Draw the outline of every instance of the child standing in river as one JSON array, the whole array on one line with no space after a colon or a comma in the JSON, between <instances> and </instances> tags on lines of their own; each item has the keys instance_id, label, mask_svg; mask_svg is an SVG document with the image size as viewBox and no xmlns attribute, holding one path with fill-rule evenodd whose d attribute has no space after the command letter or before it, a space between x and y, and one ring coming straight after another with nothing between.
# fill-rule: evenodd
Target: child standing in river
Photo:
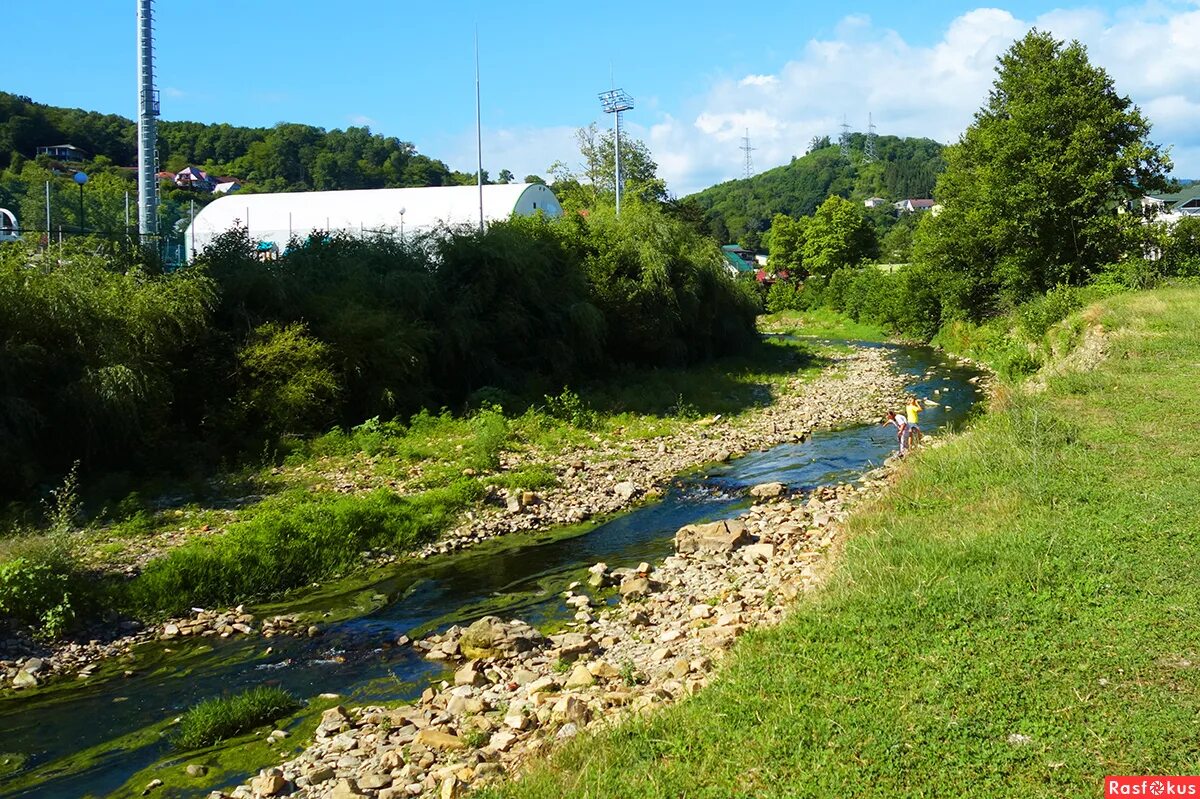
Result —
<instances>
[{"instance_id":1,"label":"child standing in river","mask_svg":"<svg viewBox=\"0 0 1200 799\"><path fill-rule=\"evenodd\" d=\"M893 411L888 411L885 418L884 426L893 425L897 428L897 436L899 447L899 454L902 458L906 453L908 444L908 438L907 434L908 422L906 416L902 414L898 414Z\"/></svg>"},{"instance_id":2,"label":"child standing in river","mask_svg":"<svg viewBox=\"0 0 1200 799\"><path fill-rule=\"evenodd\" d=\"M919 444L923 435L918 423L920 413L923 409L921 402L915 395L909 395L907 401L905 410L907 423L905 430L907 440L904 448L909 449L915 444Z\"/></svg>"}]
</instances>

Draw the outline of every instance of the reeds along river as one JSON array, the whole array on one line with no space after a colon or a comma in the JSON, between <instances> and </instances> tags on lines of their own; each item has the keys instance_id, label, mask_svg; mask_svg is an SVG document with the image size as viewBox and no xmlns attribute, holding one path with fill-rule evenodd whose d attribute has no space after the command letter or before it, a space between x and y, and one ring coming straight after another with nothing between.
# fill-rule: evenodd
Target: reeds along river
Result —
<instances>
[{"instance_id":1,"label":"reeds along river","mask_svg":"<svg viewBox=\"0 0 1200 799\"><path fill-rule=\"evenodd\" d=\"M328 612L331 620L320 638L193 639L145 644L134 663L108 663L87 684L66 684L0 701L0 762L9 757L9 771L0 765L0 796L58 799L108 795L138 771L174 754L163 736L167 722L198 701L266 683L279 685L305 699L329 692L340 694L346 704L416 697L443 668L394 643L402 633L414 637L491 614L537 622L571 618L575 611L564 604L560 593L571 581L585 579L587 568L600 560L615 568L660 560L671 552L673 533L684 524L738 515L749 503L745 490L758 483L780 480L794 490L851 481L877 466L895 449L895 431L877 425L814 433L808 441L751 454L703 474L680 478L662 499L592 527L499 538L462 553L402 565L263 609L258 613ZM981 395L971 380L980 373L945 358L927 347L886 347L898 370L912 377L911 391L942 403L922 414L922 428L933 434L962 423ZM193 795L201 797L217 786L198 781ZM252 774L224 774L220 784L232 784Z\"/></svg>"}]
</instances>

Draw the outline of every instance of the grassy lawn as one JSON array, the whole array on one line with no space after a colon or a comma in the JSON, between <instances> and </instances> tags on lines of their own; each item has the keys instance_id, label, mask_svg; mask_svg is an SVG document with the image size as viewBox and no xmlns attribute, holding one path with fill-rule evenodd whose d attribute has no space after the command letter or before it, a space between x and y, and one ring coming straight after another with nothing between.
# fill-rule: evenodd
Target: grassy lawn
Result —
<instances>
[{"instance_id":1,"label":"grassy lawn","mask_svg":"<svg viewBox=\"0 0 1200 799\"><path fill-rule=\"evenodd\" d=\"M526 778L488 796L525 797L706 797L949 796L1025 797L1102 796L1105 774L1195 774L1200 766L1200 534L1195 502L1200 491L1200 418L1189 409L1200 379L1200 289L1174 288L1111 298L1083 313L1109 330L1108 357L1096 371L1054 377L1042 394L1012 393L964 435L917 456L885 499L854 516L839 563L825 588L799 604L780 628L747 635L715 684L688 702L569 746Z\"/></svg>"}]
</instances>

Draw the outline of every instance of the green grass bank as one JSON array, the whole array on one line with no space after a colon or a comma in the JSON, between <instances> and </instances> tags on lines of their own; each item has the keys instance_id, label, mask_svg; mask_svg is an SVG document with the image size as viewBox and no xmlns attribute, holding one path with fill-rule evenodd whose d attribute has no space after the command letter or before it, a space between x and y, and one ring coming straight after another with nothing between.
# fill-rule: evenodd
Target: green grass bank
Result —
<instances>
[{"instance_id":1,"label":"green grass bank","mask_svg":"<svg viewBox=\"0 0 1200 799\"><path fill-rule=\"evenodd\" d=\"M1200 289L1172 288L1106 298L1077 317L1105 329L1105 358L1092 370L1048 375L1045 391L1010 391L967 433L910 461L886 498L854 515L842 554L824 589L802 600L780 628L747 635L713 686L687 702L592 738L574 741L522 780L486 794L490 797L723 797L932 796L1026 797L1101 796L1105 774L1193 774L1200 759L1200 578L1195 570L1200 544L1195 498L1200 487L1200 418L1187 411L1200 378Z\"/></svg>"}]
</instances>

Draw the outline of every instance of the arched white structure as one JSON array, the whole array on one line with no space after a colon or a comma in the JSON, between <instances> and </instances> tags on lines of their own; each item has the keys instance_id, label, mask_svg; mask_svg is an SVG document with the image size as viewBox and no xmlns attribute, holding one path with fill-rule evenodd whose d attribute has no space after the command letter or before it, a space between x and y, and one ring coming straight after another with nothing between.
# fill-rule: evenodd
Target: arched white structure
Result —
<instances>
[{"instance_id":1,"label":"arched white structure","mask_svg":"<svg viewBox=\"0 0 1200 799\"><path fill-rule=\"evenodd\" d=\"M315 231L338 232L368 235L379 232L408 235L444 226L477 225L480 217L480 198L478 185L466 186L231 195L216 199L199 212L184 235L189 258L199 254L215 237L239 224L246 227L252 241L273 243L282 251L292 237L303 239ZM552 191L542 184L507 184L483 186L483 215L485 222L508 219L513 215L526 216L542 212L551 217L562 216L562 208Z\"/></svg>"},{"instance_id":2,"label":"arched white structure","mask_svg":"<svg viewBox=\"0 0 1200 799\"><path fill-rule=\"evenodd\" d=\"M7 209L0 208L0 242L9 241L16 241L20 239L20 232L18 223L15 214Z\"/></svg>"}]
</instances>

